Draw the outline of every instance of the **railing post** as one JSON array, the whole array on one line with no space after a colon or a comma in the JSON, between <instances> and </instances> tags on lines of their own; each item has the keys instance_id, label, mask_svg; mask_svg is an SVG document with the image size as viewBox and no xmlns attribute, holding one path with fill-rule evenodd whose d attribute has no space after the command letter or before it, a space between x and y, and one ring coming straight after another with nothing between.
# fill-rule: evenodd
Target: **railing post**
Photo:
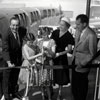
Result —
<instances>
[{"instance_id":1,"label":"railing post","mask_svg":"<svg viewBox=\"0 0 100 100\"><path fill-rule=\"evenodd\" d=\"M98 100L98 97L99 93L98 95L99 91L99 72L100 68L99 70L100 64L98 68L97 66L96 77L95 87L94 96L94 100Z\"/></svg>"}]
</instances>

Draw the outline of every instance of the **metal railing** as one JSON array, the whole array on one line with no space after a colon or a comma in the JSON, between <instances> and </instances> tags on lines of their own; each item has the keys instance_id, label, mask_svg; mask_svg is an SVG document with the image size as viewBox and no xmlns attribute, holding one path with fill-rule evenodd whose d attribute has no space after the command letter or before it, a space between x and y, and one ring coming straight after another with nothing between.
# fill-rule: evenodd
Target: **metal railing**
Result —
<instances>
[{"instance_id":1,"label":"metal railing","mask_svg":"<svg viewBox=\"0 0 100 100\"><path fill-rule=\"evenodd\" d=\"M94 96L94 100L98 100L98 97L99 93L98 95L99 91L99 87L100 89L99 84L99 74L100 64L96 63L98 64L89 64L89 68L97 68L96 72L96 76L95 87ZM44 67L44 69L73 69L73 65L68 65L70 66L65 67L66 65L61 66L63 65L58 65L52 66L46 65L42 67ZM0 70L6 70L16 68L24 69L28 69L30 72L30 69L33 69L31 68L35 66L33 66L28 68L26 67L28 66L18 66L14 67L1 67ZM28 94L29 84L29 78L31 77L28 77L28 78L25 91L24 95L22 99L23 100L24 100L29 97L26 95ZM31 73L33 72L32 70ZM90 65L91 65L91 66L90 67ZM87 65L87 67L88 67L88 66Z\"/></svg>"}]
</instances>

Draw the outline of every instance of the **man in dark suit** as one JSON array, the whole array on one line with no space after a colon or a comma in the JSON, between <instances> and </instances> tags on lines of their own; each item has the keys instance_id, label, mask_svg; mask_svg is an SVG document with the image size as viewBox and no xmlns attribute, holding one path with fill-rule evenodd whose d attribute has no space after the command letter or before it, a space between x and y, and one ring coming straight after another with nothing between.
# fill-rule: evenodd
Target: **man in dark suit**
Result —
<instances>
[{"instance_id":1,"label":"man in dark suit","mask_svg":"<svg viewBox=\"0 0 100 100\"><path fill-rule=\"evenodd\" d=\"M73 64L75 65L72 71L72 91L74 98L74 100L86 100L86 98L88 90L88 74L90 70L89 66L86 66L92 59L96 53L97 51L97 36L95 32L88 26L89 20L87 16L83 14L81 14L76 17L76 26L75 41L75 47L73 53L73 58L72 56Z\"/></svg>"},{"instance_id":2,"label":"man in dark suit","mask_svg":"<svg viewBox=\"0 0 100 100\"><path fill-rule=\"evenodd\" d=\"M14 17L12 17L10 21L10 26L6 34L2 34L2 46L3 58L5 63L4 66L7 67L11 68L14 67L21 66L22 62L22 36L23 32L22 28L19 27L19 22L18 18ZM5 70L3 72L3 93L5 97L6 100L11 100L10 97L10 93L14 99L17 95L16 94L18 91L18 87L17 82L20 69L14 68L13 69Z\"/></svg>"}]
</instances>

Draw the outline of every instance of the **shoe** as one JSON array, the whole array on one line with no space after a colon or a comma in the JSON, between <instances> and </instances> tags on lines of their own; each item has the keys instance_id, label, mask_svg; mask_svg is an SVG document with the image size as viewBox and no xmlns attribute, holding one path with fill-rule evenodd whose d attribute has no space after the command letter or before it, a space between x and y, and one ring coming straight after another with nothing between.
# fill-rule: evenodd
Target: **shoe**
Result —
<instances>
[{"instance_id":1,"label":"shoe","mask_svg":"<svg viewBox=\"0 0 100 100\"><path fill-rule=\"evenodd\" d=\"M63 87L68 87L72 85L70 84L69 82L67 85L63 85Z\"/></svg>"},{"instance_id":2,"label":"shoe","mask_svg":"<svg viewBox=\"0 0 100 100\"><path fill-rule=\"evenodd\" d=\"M62 100L61 90L59 90L57 98L57 100Z\"/></svg>"},{"instance_id":3,"label":"shoe","mask_svg":"<svg viewBox=\"0 0 100 100\"><path fill-rule=\"evenodd\" d=\"M45 100L45 97L43 91L42 94L42 100Z\"/></svg>"},{"instance_id":4,"label":"shoe","mask_svg":"<svg viewBox=\"0 0 100 100\"><path fill-rule=\"evenodd\" d=\"M3 95L0 100L5 100L5 99L4 95Z\"/></svg>"},{"instance_id":5,"label":"shoe","mask_svg":"<svg viewBox=\"0 0 100 100\"><path fill-rule=\"evenodd\" d=\"M62 100L62 99L61 95L58 95L57 100Z\"/></svg>"},{"instance_id":6,"label":"shoe","mask_svg":"<svg viewBox=\"0 0 100 100\"><path fill-rule=\"evenodd\" d=\"M11 99L14 100L19 100L21 99L15 98Z\"/></svg>"},{"instance_id":7,"label":"shoe","mask_svg":"<svg viewBox=\"0 0 100 100\"><path fill-rule=\"evenodd\" d=\"M15 98L21 99L23 97L19 94L17 92L16 94L12 94L12 98L14 99Z\"/></svg>"},{"instance_id":8,"label":"shoe","mask_svg":"<svg viewBox=\"0 0 100 100\"><path fill-rule=\"evenodd\" d=\"M64 98L63 100L68 100Z\"/></svg>"},{"instance_id":9,"label":"shoe","mask_svg":"<svg viewBox=\"0 0 100 100\"><path fill-rule=\"evenodd\" d=\"M54 87L53 85L53 89L55 89L59 88L59 85L57 83Z\"/></svg>"},{"instance_id":10,"label":"shoe","mask_svg":"<svg viewBox=\"0 0 100 100\"><path fill-rule=\"evenodd\" d=\"M48 99L48 95L46 89L44 92L44 98L47 99Z\"/></svg>"},{"instance_id":11,"label":"shoe","mask_svg":"<svg viewBox=\"0 0 100 100\"><path fill-rule=\"evenodd\" d=\"M6 98L3 94L3 96L1 100L12 100L11 95L10 97L10 93Z\"/></svg>"},{"instance_id":12,"label":"shoe","mask_svg":"<svg viewBox=\"0 0 100 100\"><path fill-rule=\"evenodd\" d=\"M11 100L11 98L6 98L3 100Z\"/></svg>"}]
</instances>

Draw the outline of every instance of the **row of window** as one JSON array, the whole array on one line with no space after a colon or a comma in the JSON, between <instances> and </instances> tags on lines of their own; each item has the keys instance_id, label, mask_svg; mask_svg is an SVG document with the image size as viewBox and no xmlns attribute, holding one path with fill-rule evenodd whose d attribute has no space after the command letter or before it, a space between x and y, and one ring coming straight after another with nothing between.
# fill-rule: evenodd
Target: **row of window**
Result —
<instances>
[{"instance_id":1,"label":"row of window","mask_svg":"<svg viewBox=\"0 0 100 100\"><path fill-rule=\"evenodd\" d=\"M35 10L37 11L30 12L31 20L31 24L38 20L42 19L53 16L58 16L59 15L59 11L58 13L55 9L41 9L43 10L40 9L39 11ZM39 13L40 11L40 15Z\"/></svg>"},{"instance_id":2,"label":"row of window","mask_svg":"<svg viewBox=\"0 0 100 100\"><path fill-rule=\"evenodd\" d=\"M43 19L47 17L58 16L59 14L59 12L55 9L41 9L43 10L39 9L41 10L36 10L32 12L33 11L31 11L29 16L27 16L26 12L21 13L19 14L15 14L15 16L19 18L20 22L20 25L26 27L28 24L28 18L30 15L30 19L31 23L29 24L32 24L37 21Z\"/></svg>"},{"instance_id":3,"label":"row of window","mask_svg":"<svg viewBox=\"0 0 100 100\"><path fill-rule=\"evenodd\" d=\"M91 6L90 11L90 18L95 18L100 17L100 6Z\"/></svg>"},{"instance_id":4,"label":"row of window","mask_svg":"<svg viewBox=\"0 0 100 100\"><path fill-rule=\"evenodd\" d=\"M40 20L40 15L38 11L32 11L34 12L30 12L31 24L32 24L37 21Z\"/></svg>"},{"instance_id":5,"label":"row of window","mask_svg":"<svg viewBox=\"0 0 100 100\"><path fill-rule=\"evenodd\" d=\"M57 9L44 9L43 11L42 9L41 15L42 13L41 17L42 19L46 17L56 16L59 15L59 11L58 13Z\"/></svg>"}]
</instances>

